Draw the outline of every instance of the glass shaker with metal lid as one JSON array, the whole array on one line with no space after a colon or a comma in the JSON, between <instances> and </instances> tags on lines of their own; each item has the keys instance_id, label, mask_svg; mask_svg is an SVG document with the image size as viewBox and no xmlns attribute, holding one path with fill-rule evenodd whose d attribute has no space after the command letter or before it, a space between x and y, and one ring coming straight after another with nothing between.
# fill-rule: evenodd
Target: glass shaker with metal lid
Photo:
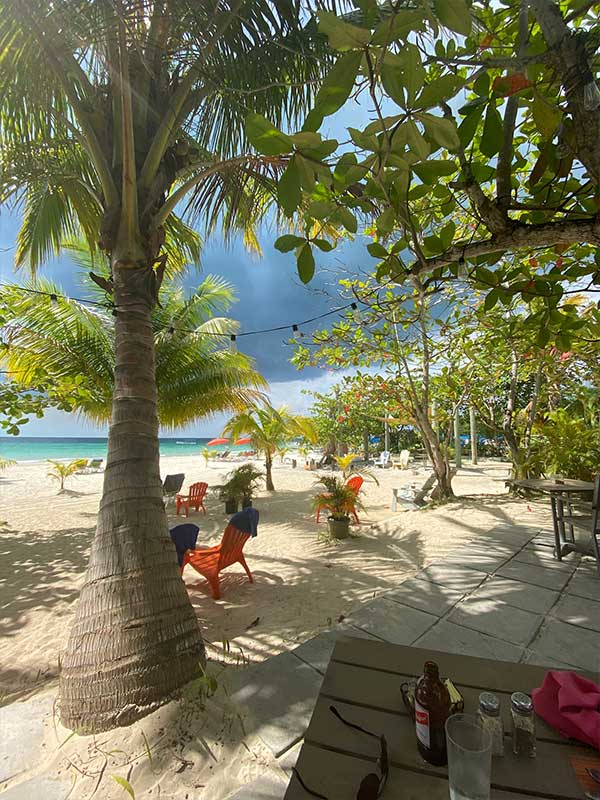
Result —
<instances>
[{"instance_id":1,"label":"glass shaker with metal lid","mask_svg":"<svg viewBox=\"0 0 600 800\"><path fill-rule=\"evenodd\" d=\"M517 755L532 758L536 756L536 743L535 718L532 700L530 696L521 692L516 692L511 695L512 736L513 752Z\"/></svg>"},{"instance_id":2,"label":"glass shaker with metal lid","mask_svg":"<svg viewBox=\"0 0 600 800\"><path fill-rule=\"evenodd\" d=\"M482 726L488 730L492 739L492 756L504 756L504 732L502 719L500 715L500 702L497 696L490 692L482 692L479 696L479 709L477 715Z\"/></svg>"}]
</instances>

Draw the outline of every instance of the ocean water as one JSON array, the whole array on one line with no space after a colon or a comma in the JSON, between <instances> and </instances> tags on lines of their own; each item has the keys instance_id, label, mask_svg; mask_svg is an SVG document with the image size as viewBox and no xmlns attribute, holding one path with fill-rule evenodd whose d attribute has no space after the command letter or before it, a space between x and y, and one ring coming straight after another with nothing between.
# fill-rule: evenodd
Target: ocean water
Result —
<instances>
[{"instance_id":1,"label":"ocean water","mask_svg":"<svg viewBox=\"0 0 600 800\"><path fill-rule=\"evenodd\" d=\"M2 436L0 440L0 457L20 461L38 461L83 458L106 458L107 446L107 438L50 437ZM179 456L200 455L210 438L179 437L181 438L160 438L160 453L164 456ZM227 449L244 451L249 446L231 447L216 445L208 449L212 452L219 452Z\"/></svg>"}]
</instances>

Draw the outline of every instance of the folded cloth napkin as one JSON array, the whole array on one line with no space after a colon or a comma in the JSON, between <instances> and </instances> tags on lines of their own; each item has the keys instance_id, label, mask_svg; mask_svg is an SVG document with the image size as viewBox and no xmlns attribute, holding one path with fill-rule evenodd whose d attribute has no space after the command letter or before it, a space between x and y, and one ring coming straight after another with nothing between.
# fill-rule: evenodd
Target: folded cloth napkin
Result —
<instances>
[{"instance_id":1,"label":"folded cloth napkin","mask_svg":"<svg viewBox=\"0 0 600 800\"><path fill-rule=\"evenodd\" d=\"M588 744L600 751L600 686L575 672L550 670L546 675L542 686L531 693L535 712L552 727L559 731L562 735Z\"/></svg>"}]
</instances>

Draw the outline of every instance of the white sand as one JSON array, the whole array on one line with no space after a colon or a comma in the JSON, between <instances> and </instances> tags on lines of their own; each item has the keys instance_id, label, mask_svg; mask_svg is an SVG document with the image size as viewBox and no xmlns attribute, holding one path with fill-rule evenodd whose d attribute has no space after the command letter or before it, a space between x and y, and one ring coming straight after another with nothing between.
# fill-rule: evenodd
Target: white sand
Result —
<instances>
[{"instance_id":1,"label":"white sand","mask_svg":"<svg viewBox=\"0 0 600 800\"><path fill-rule=\"evenodd\" d=\"M453 482L460 501L424 511L398 512L390 521L391 488L422 479L411 471L377 470L380 486L365 482L363 496L366 509L352 539L338 544L325 544L317 535L327 524L316 525L310 505L316 474L279 465L274 469L275 494L262 492L254 503L261 515L258 537L247 542L245 553L256 583L250 584L241 568L234 567L222 575L222 600L214 601L203 578L187 566L184 577L207 644L209 657L216 661L257 661L287 649L321 631L374 595L391 589L429 563L440 561L453 549L500 523L520 519L528 512L547 524L546 506L502 497L508 465L488 462L476 468L464 467ZM87 559L102 482L102 474L79 476L69 482L70 492L58 496L56 486L46 475L47 464L20 464L6 470L0 478L0 519L9 523L0 531L0 591L2 654L0 673L0 701L55 688L59 650L64 644ZM132 727L96 739L128 754L126 762L138 755L131 778L137 797L186 797L185 791L194 790L190 797L225 798L229 790L273 765L270 755L257 740L244 740L236 713L224 695L209 701L205 714L198 712L196 700L173 704ZM92 791L106 756L95 749L94 740L75 738L51 758L79 780L82 798ZM161 474L186 472L186 484L203 479L214 487L234 464L206 464L201 456L162 458ZM218 544L226 521L222 503L209 494L206 516L192 512L189 518L200 526L199 544ZM118 766L125 756L111 756L102 781L103 798L127 796L108 774L126 775L132 764ZM173 743L163 750L165 736L174 742L182 734L172 730L189 713L194 719L191 742ZM71 751L72 760L91 759L88 779L64 761ZM185 750L193 749L194 769L176 771ZM141 730L160 752L150 765ZM56 741L53 731L47 748L53 752ZM169 523L176 523L172 508ZM68 734L58 731L59 741ZM145 792L160 785L158 792Z\"/></svg>"}]
</instances>

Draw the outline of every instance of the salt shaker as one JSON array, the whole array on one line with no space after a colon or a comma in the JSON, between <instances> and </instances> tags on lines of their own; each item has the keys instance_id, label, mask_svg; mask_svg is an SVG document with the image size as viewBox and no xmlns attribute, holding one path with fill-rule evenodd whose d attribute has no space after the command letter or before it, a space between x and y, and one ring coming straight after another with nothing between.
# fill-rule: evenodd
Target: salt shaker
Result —
<instances>
[{"instance_id":1,"label":"salt shaker","mask_svg":"<svg viewBox=\"0 0 600 800\"><path fill-rule=\"evenodd\" d=\"M535 719L532 700L528 695L521 692L516 692L511 695L512 736L513 751L516 755L532 758L536 756L536 742Z\"/></svg>"},{"instance_id":2,"label":"salt shaker","mask_svg":"<svg viewBox=\"0 0 600 800\"><path fill-rule=\"evenodd\" d=\"M503 723L500 714L500 703L498 697L492 693L488 692L482 692L479 696L479 709L477 715L481 724L490 734L492 741L492 756L504 756L504 736Z\"/></svg>"}]
</instances>

